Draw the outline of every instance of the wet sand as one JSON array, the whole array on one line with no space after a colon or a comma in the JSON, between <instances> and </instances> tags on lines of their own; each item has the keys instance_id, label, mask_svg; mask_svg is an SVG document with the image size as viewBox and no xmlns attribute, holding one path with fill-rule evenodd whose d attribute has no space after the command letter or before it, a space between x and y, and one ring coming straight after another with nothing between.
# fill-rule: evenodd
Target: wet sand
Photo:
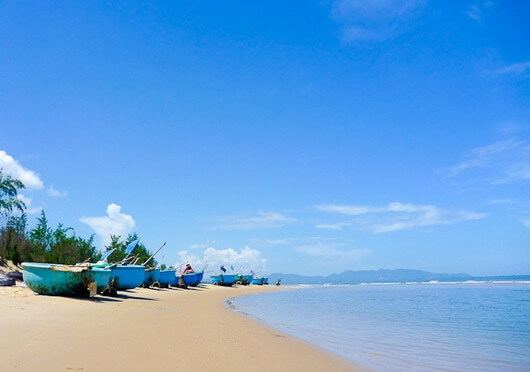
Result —
<instances>
[{"instance_id":1,"label":"wet sand","mask_svg":"<svg viewBox=\"0 0 530 372\"><path fill-rule=\"evenodd\" d=\"M246 294L289 289L288 287L264 286L245 286L227 287L203 285L193 289L137 289L119 292L118 297L71 298L37 295L26 287L0 287L0 371L233 371L360 371L364 369L307 343L262 324L227 308L225 301L230 298Z\"/></svg>"}]
</instances>

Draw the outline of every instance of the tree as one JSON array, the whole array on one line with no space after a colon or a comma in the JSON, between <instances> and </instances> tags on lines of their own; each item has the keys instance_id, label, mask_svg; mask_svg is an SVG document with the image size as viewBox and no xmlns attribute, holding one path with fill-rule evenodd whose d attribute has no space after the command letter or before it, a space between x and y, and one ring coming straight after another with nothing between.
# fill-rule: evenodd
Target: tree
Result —
<instances>
[{"instance_id":1,"label":"tree","mask_svg":"<svg viewBox=\"0 0 530 372\"><path fill-rule=\"evenodd\" d=\"M19 180L12 178L11 175L5 174L1 168L0 171L0 216L5 218L10 216L14 210L19 210L22 214L26 208L25 204L22 200L18 198L18 189L24 189L25 185Z\"/></svg>"},{"instance_id":2,"label":"tree","mask_svg":"<svg viewBox=\"0 0 530 372\"><path fill-rule=\"evenodd\" d=\"M38 258L38 261L44 261L52 263L71 264L82 262L86 260L93 261L97 260L98 255L93 244L93 234L87 241L81 238L76 236L73 228L64 226L63 224L59 223L56 229L50 228L44 211L41 211L41 216L37 221L37 225L30 232L29 236L32 246L32 254Z\"/></svg>"},{"instance_id":3,"label":"tree","mask_svg":"<svg viewBox=\"0 0 530 372\"><path fill-rule=\"evenodd\" d=\"M109 256L108 261L111 262L119 262L127 257L126 252L127 246L132 242L139 240L139 236L135 233L131 233L125 240L120 242L121 236L111 235L111 243L105 247L107 251L112 249L116 250ZM150 257L152 253L146 249L142 242L139 242L136 246L132 252L130 256L134 258L137 264L142 264ZM150 265L154 266L158 263L152 259L149 263Z\"/></svg>"},{"instance_id":4,"label":"tree","mask_svg":"<svg viewBox=\"0 0 530 372\"><path fill-rule=\"evenodd\" d=\"M30 251L29 246L29 242L27 239L25 234L27 222L27 216L24 212L20 217L12 216L9 218L6 227L0 230L0 257L11 261L16 265L23 261L26 254Z\"/></svg>"},{"instance_id":5,"label":"tree","mask_svg":"<svg viewBox=\"0 0 530 372\"><path fill-rule=\"evenodd\" d=\"M39 246L44 251L49 251L53 243L53 233L52 229L48 225L48 221L46 217L45 213L42 209L41 215L37 220L37 226L31 230L29 236L33 243Z\"/></svg>"}]
</instances>

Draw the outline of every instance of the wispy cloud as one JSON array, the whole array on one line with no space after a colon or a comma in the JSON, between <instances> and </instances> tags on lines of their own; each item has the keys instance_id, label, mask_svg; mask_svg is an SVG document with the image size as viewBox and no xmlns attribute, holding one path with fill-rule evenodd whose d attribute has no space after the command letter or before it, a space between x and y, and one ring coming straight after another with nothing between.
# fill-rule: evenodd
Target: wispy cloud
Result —
<instances>
[{"instance_id":1,"label":"wispy cloud","mask_svg":"<svg viewBox=\"0 0 530 372\"><path fill-rule=\"evenodd\" d=\"M42 189L44 184L37 174L33 171L29 170L25 168L21 165L11 156L4 151L0 149L0 169L3 169L4 172L10 175L14 178L20 180L24 184L26 188L31 189Z\"/></svg>"},{"instance_id":2,"label":"wispy cloud","mask_svg":"<svg viewBox=\"0 0 530 372\"><path fill-rule=\"evenodd\" d=\"M523 219L522 222L523 224L526 228L530 229L530 218L526 219Z\"/></svg>"},{"instance_id":3,"label":"wispy cloud","mask_svg":"<svg viewBox=\"0 0 530 372\"><path fill-rule=\"evenodd\" d=\"M497 74L505 75L509 75L516 76L524 78L530 78L530 61L526 61L524 62L514 63L501 68L497 70L496 71Z\"/></svg>"},{"instance_id":4,"label":"wispy cloud","mask_svg":"<svg viewBox=\"0 0 530 372\"><path fill-rule=\"evenodd\" d=\"M105 246L111 243L111 235L115 235L125 237L132 232L135 226L135 221L132 216L125 214L121 212L121 206L112 203L107 206L106 213L108 215L100 217L84 217L80 218L80 221L90 226L95 232Z\"/></svg>"},{"instance_id":5,"label":"wispy cloud","mask_svg":"<svg viewBox=\"0 0 530 372\"><path fill-rule=\"evenodd\" d=\"M363 206L341 205L320 205L315 207L317 210L336 213L351 217L348 223L368 230L374 233L383 233L395 231L406 230L422 227L451 224L463 221L481 219L487 216L484 214L462 210L458 211L447 211L431 205L425 205L405 204L396 202L383 206Z\"/></svg>"},{"instance_id":6,"label":"wispy cloud","mask_svg":"<svg viewBox=\"0 0 530 372\"><path fill-rule=\"evenodd\" d=\"M47 192L49 196L56 197L64 197L68 195L69 194L65 191L56 190L52 184L48 189Z\"/></svg>"},{"instance_id":7,"label":"wispy cloud","mask_svg":"<svg viewBox=\"0 0 530 372\"><path fill-rule=\"evenodd\" d=\"M238 216L221 217L221 223L213 229L224 230L248 230L268 228L278 228L296 222L297 220L286 215L276 212L259 212L257 216L249 217L236 217Z\"/></svg>"},{"instance_id":8,"label":"wispy cloud","mask_svg":"<svg viewBox=\"0 0 530 372\"><path fill-rule=\"evenodd\" d=\"M324 258L338 258L343 259L349 261L355 261L365 257L371 254L373 250L367 249L340 249L332 245L326 244L317 244L313 245L309 245L297 247L296 250L301 253L315 257Z\"/></svg>"},{"instance_id":9,"label":"wispy cloud","mask_svg":"<svg viewBox=\"0 0 530 372\"><path fill-rule=\"evenodd\" d=\"M338 222L340 223L330 224L317 224L314 228L321 229L335 230L338 231L343 230L344 226L345 227L351 226L351 223L350 223Z\"/></svg>"},{"instance_id":10,"label":"wispy cloud","mask_svg":"<svg viewBox=\"0 0 530 372\"><path fill-rule=\"evenodd\" d=\"M30 214L28 215L40 213L42 209L41 207L33 207L32 204L32 198L28 197L24 194L18 194L17 196L25 205L26 206L25 213Z\"/></svg>"},{"instance_id":11,"label":"wispy cloud","mask_svg":"<svg viewBox=\"0 0 530 372\"><path fill-rule=\"evenodd\" d=\"M368 41L372 42L385 40L405 32L411 27L411 23L423 8L424 0L337 0L333 2L331 13L334 20L341 26L342 34L342 41L347 42Z\"/></svg>"},{"instance_id":12,"label":"wispy cloud","mask_svg":"<svg viewBox=\"0 0 530 372\"><path fill-rule=\"evenodd\" d=\"M247 274L251 270L258 272L263 272L266 268L267 260L261 256L261 252L257 250L247 247L237 250L232 248L222 249L217 249L213 247L207 247L204 251L202 257L199 255L189 255L187 251L178 252L182 262L188 261L196 265L199 263L207 264L214 274L218 272L221 265L224 265L229 271L232 266L236 270L240 269Z\"/></svg>"},{"instance_id":13,"label":"wispy cloud","mask_svg":"<svg viewBox=\"0 0 530 372\"><path fill-rule=\"evenodd\" d=\"M493 1L489 0L483 0L481 1L477 1L470 5L466 12L467 16L477 21L481 21L483 18L486 11L488 10L494 5Z\"/></svg>"},{"instance_id":14,"label":"wispy cloud","mask_svg":"<svg viewBox=\"0 0 530 372\"><path fill-rule=\"evenodd\" d=\"M487 182L493 184L501 184L530 179L530 143L526 140L518 140L512 139L510 140L501 141L491 144L473 149L466 154L463 161L451 167L441 170L447 177L454 177L473 170L477 171L482 170L483 174L474 175L475 182Z\"/></svg>"}]
</instances>

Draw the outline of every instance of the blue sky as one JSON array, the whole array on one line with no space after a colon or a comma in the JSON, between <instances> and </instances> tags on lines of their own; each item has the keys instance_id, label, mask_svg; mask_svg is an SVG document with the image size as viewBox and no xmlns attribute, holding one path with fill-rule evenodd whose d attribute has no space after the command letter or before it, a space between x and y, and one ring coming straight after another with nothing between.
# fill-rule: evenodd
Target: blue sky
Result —
<instances>
[{"instance_id":1,"label":"blue sky","mask_svg":"<svg viewBox=\"0 0 530 372\"><path fill-rule=\"evenodd\" d=\"M171 266L189 259L198 266L206 260L214 272L221 263L256 271L324 275L348 270L408 268L479 275L530 274L530 4L524 1L326 0L322 1L225 1L101 1L97 2L51 1L31 2L3 1L0 6L0 167L27 184L21 195L28 206L30 227L43 209L53 227L62 222L84 238L96 233L96 244L102 249L110 233L125 236L134 230L151 251L168 242L156 259Z\"/></svg>"}]
</instances>

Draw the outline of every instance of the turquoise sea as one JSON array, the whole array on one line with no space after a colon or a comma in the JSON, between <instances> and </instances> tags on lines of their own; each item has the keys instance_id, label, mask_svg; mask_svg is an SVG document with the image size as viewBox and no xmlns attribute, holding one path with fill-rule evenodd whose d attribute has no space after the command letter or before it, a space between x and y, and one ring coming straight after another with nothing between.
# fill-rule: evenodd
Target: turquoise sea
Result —
<instances>
[{"instance_id":1,"label":"turquoise sea","mask_svg":"<svg viewBox=\"0 0 530 372\"><path fill-rule=\"evenodd\" d=\"M428 283L302 286L293 290L251 295L232 299L229 303L232 308L260 321L331 351L376 371L530 371L530 282L466 282L462 283Z\"/></svg>"}]
</instances>

